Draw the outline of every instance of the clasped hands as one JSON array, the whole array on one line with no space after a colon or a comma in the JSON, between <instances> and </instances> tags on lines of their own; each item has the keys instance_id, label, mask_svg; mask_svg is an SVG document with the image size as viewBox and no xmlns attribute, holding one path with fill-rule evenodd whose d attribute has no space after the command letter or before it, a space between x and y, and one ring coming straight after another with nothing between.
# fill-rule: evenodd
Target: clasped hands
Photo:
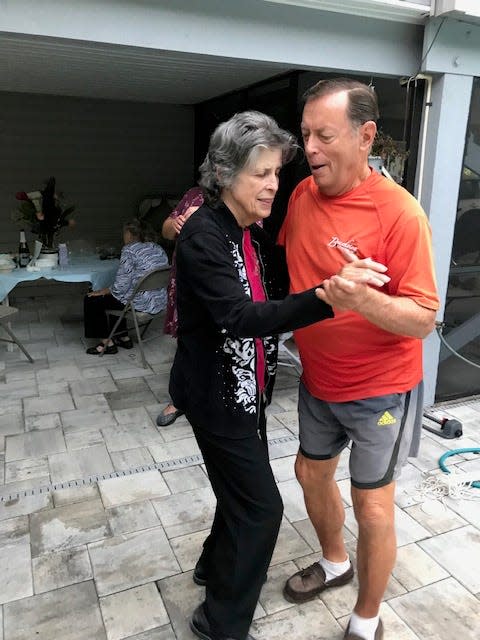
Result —
<instances>
[{"instance_id":1,"label":"clasped hands","mask_svg":"<svg viewBox=\"0 0 480 640\"><path fill-rule=\"evenodd\" d=\"M370 258L361 259L351 252L339 246L340 250L347 262L338 273L323 281L322 286L315 290L316 296L333 307L338 311L359 310L367 301L372 291L370 285L381 287L390 281L390 277L386 275L387 267L380 263L374 261Z\"/></svg>"}]
</instances>

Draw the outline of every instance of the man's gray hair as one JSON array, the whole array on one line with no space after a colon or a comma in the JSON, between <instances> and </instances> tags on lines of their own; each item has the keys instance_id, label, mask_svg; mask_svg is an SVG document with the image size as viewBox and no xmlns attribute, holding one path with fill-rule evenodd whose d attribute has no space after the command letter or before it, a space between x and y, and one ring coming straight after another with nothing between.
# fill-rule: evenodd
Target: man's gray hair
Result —
<instances>
[{"instance_id":1,"label":"man's gray hair","mask_svg":"<svg viewBox=\"0 0 480 640\"><path fill-rule=\"evenodd\" d=\"M337 92L346 91L348 96L347 116L354 127L358 127L369 121L377 122L379 116L378 101L374 88L358 81L346 78L336 78L321 80L307 90L303 95L304 102L307 103L314 100Z\"/></svg>"},{"instance_id":2,"label":"man's gray hair","mask_svg":"<svg viewBox=\"0 0 480 640\"><path fill-rule=\"evenodd\" d=\"M215 207L219 202L222 189L231 187L240 171L252 161L260 149L280 149L282 153L282 165L288 162L294 157L298 147L295 137L290 133L280 128L274 119L267 115L256 111L247 111L236 114L227 121L219 124L211 136L208 153L199 169L201 176L199 184L204 191L207 202Z\"/></svg>"}]
</instances>

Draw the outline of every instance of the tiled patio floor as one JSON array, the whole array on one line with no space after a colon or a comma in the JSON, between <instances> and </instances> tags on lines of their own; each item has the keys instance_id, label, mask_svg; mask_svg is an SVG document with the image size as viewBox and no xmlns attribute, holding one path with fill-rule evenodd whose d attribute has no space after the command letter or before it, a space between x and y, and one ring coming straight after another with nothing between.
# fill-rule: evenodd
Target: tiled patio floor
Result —
<instances>
[{"instance_id":1,"label":"tiled patio floor","mask_svg":"<svg viewBox=\"0 0 480 640\"><path fill-rule=\"evenodd\" d=\"M167 336L148 342L150 370L140 368L136 349L100 358L83 353L80 297L16 298L21 313L13 327L36 361L31 366L16 348L11 353L0 343L0 640L193 640L187 619L204 592L192 582L192 570L211 521L215 503L192 433L185 418L164 429L156 429L154 418L167 401L168 374L175 345ZM439 456L449 448L480 445L480 398L447 409L463 422L465 436L452 442L424 432L421 457L408 464L397 487L398 561L381 608L388 640L477 640L480 636L480 501L446 499L445 504L423 499L416 490L424 472L436 470ZM262 591L251 633L260 640L340 640L355 598L356 584L332 590L303 606L290 605L280 594L286 577L318 556L319 545L307 515L293 466L297 446L296 377L291 369L281 368L268 423L272 465L285 505L285 516L267 581ZM343 456L337 472L347 513L345 532L353 558L357 531L350 500L347 458ZM450 460L461 471L480 471L480 458L470 453Z\"/></svg>"}]
</instances>

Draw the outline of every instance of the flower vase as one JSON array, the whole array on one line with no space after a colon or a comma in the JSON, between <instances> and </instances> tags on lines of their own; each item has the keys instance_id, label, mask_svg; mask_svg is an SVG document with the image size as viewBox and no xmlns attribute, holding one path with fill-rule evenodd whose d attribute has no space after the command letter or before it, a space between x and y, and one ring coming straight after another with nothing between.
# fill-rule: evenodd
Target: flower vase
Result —
<instances>
[{"instance_id":1,"label":"flower vase","mask_svg":"<svg viewBox=\"0 0 480 640\"><path fill-rule=\"evenodd\" d=\"M43 245L39 256L37 260L37 266L40 266L44 268L53 268L57 267L58 263L58 248L53 247L53 234L47 234L49 233L38 236Z\"/></svg>"}]
</instances>

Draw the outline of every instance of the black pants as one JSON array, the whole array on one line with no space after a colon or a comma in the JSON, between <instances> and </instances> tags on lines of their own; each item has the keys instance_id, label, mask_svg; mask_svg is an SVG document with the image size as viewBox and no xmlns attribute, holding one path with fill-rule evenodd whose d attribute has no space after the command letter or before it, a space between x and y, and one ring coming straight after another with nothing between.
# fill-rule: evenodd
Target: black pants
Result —
<instances>
[{"instance_id":1,"label":"black pants","mask_svg":"<svg viewBox=\"0 0 480 640\"><path fill-rule=\"evenodd\" d=\"M241 640L246 638L275 545L283 513L283 504L269 463L266 443L255 434L242 439L232 439L216 435L193 424L194 432L206 466L213 490L217 499L217 506L211 532L204 544L201 561L207 569L208 581L206 589L205 612L213 631L217 634Z\"/></svg>"},{"instance_id":2,"label":"black pants","mask_svg":"<svg viewBox=\"0 0 480 640\"><path fill-rule=\"evenodd\" d=\"M94 297L85 296L84 301L84 326L86 338L107 338L116 321L118 318L114 316L109 316L105 313L107 309L123 309L125 305L109 293L108 295ZM126 323L123 319L116 331L126 330Z\"/></svg>"}]
</instances>

